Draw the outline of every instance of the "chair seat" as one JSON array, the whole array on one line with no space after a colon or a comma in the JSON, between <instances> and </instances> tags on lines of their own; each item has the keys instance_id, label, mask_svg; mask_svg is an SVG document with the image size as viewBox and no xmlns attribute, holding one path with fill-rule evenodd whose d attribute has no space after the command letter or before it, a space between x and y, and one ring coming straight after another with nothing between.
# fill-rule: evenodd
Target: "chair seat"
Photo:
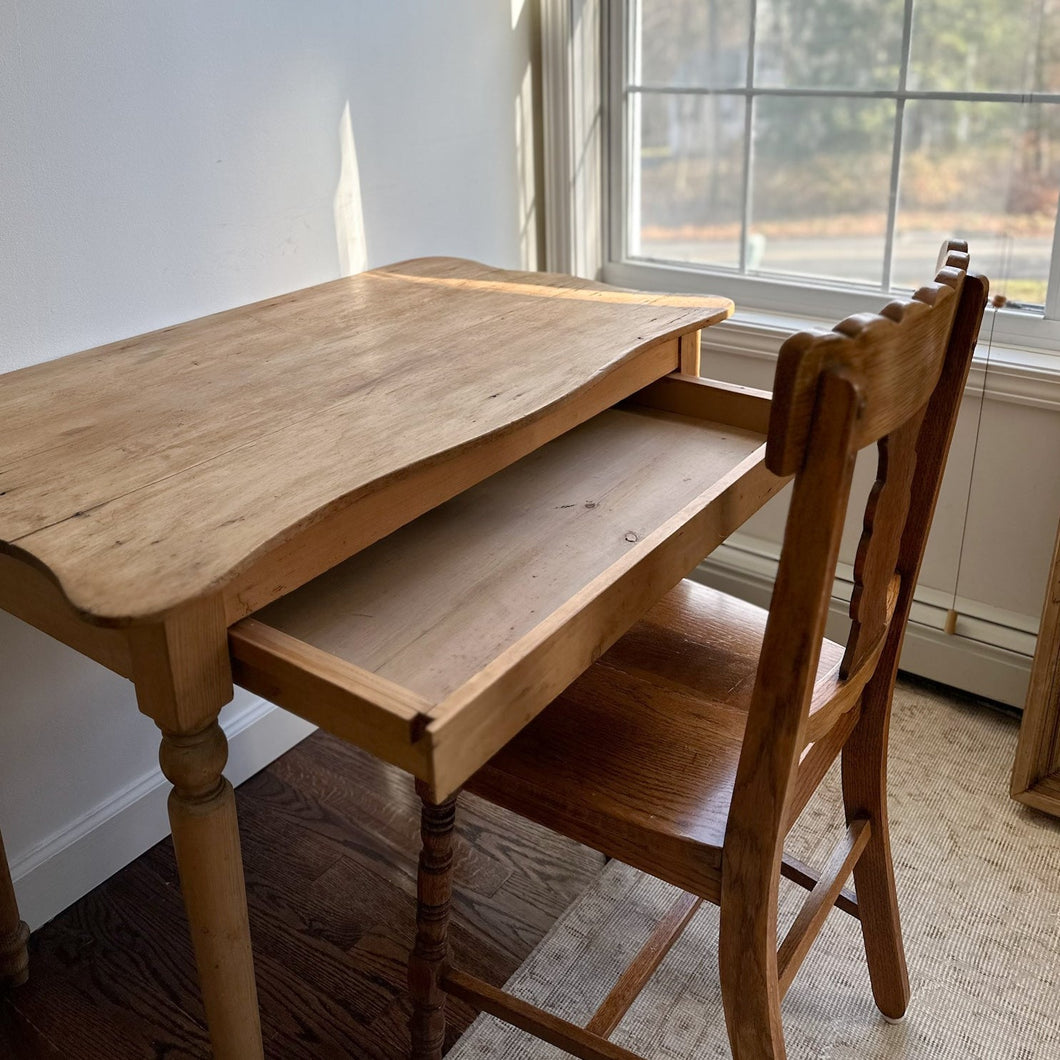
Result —
<instances>
[{"instance_id":1,"label":"chair seat","mask_svg":"<svg viewBox=\"0 0 1060 1060\"><path fill-rule=\"evenodd\" d=\"M618 859L716 901L725 828L767 614L766 610L685 579L467 783L467 789ZM821 708L840 687L838 673L844 648L825 639L813 697L814 708Z\"/></svg>"}]
</instances>

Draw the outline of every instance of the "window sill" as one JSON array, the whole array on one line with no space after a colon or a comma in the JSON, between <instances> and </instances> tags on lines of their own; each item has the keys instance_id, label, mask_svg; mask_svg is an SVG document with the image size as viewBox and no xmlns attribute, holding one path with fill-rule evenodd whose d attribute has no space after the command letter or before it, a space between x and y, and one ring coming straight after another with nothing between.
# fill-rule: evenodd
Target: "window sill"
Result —
<instances>
[{"instance_id":1,"label":"window sill","mask_svg":"<svg viewBox=\"0 0 1060 1060\"><path fill-rule=\"evenodd\" d=\"M878 310L887 300L881 293L853 292L827 288L811 292L792 284L770 281L748 281L743 277L735 278L674 266L647 265L634 262L609 262L603 270L604 281L624 287L702 293L706 285L712 292L735 299L738 308L734 317L704 333L704 348L774 360L782 342L791 333L809 328L829 328L837 321L853 313ZM987 309L968 382L968 392L1037 408L1060 409L1060 346L1053 350L991 338L995 310ZM767 311L755 307L749 291L774 308ZM1027 314L1013 314L1006 323L1019 318Z\"/></svg>"},{"instance_id":2,"label":"window sill","mask_svg":"<svg viewBox=\"0 0 1060 1060\"><path fill-rule=\"evenodd\" d=\"M1060 409L1060 358L1053 354L989 341L992 310L987 310L967 385L968 391L977 394L984 393L990 398L1036 407ZM738 308L735 316L704 333L704 347L722 352L775 360L782 341L794 332L810 328L830 328L835 320L809 316L798 317Z\"/></svg>"}]
</instances>

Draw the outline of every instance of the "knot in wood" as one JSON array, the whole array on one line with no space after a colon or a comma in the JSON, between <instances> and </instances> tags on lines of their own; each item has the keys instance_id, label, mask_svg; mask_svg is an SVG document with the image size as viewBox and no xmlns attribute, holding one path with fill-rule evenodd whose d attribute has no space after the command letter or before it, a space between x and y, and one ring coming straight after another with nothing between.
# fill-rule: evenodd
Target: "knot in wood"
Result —
<instances>
[{"instance_id":1,"label":"knot in wood","mask_svg":"<svg viewBox=\"0 0 1060 1060\"><path fill-rule=\"evenodd\" d=\"M227 761L228 753L227 738L218 723L215 721L201 731L191 734L164 734L159 753L159 760L163 773L173 784L180 797L196 800L203 800L212 797L223 784L222 772Z\"/></svg>"}]
</instances>

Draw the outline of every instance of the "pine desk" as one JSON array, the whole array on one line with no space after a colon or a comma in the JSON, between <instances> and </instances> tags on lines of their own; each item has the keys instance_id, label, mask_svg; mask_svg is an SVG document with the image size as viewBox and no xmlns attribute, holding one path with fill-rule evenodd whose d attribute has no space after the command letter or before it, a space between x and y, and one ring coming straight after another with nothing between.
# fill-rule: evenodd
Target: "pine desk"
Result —
<instances>
[{"instance_id":1,"label":"pine desk","mask_svg":"<svg viewBox=\"0 0 1060 1060\"><path fill-rule=\"evenodd\" d=\"M233 790L223 775L228 748L216 717L238 681L281 702L295 694L276 675L278 660L321 695L310 717L404 767L442 794L453 789L661 595L781 486L761 463L769 396L697 380L699 331L732 312L727 299L626 293L566 277L502 271L440 257L390 266L0 376L0 606L134 682L139 707L161 730L160 764L173 786L169 807L178 865L215 1057L252 1060L262 1052ZM437 509L453 534L452 498L468 496L467 518L487 522L492 506L533 480L535 467L545 475L564 475L569 506L548 503L548 483L527 528L551 535L533 553L530 575L550 587L525 619L444 676L388 668L369 636L367 655L333 665L333 646L311 644L312 614L296 603L277 615L266 608L341 564L344 585L393 602L393 583L367 584L375 563L358 573L357 555L388 536L430 553L433 530L414 520ZM0 985L25 977L25 933L0 848ZM476 602L441 593L431 614L458 618L450 633L476 620ZM425 612L418 604L388 613L389 634ZM490 561L498 571L528 565L514 541L511 561L495 550ZM417 667L445 647L442 642L408 654ZM632 527L624 504L648 495ZM271 626L247 616L272 614Z\"/></svg>"}]
</instances>

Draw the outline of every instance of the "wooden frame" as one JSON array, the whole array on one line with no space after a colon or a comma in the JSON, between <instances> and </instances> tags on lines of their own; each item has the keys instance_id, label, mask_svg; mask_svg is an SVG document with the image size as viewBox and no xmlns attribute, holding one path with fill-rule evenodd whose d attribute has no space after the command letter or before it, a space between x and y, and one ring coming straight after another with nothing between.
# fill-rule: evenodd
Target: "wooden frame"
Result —
<instances>
[{"instance_id":1,"label":"wooden frame","mask_svg":"<svg viewBox=\"0 0 1060 1060\"><path fill-rule=\"evenodd\" d=\"M1020 730L1010 792L1014 799L1041 811L1060 816L1060 528L1058 533L1047 587L1027 698Z\"/></svg>"}]
</instances>

